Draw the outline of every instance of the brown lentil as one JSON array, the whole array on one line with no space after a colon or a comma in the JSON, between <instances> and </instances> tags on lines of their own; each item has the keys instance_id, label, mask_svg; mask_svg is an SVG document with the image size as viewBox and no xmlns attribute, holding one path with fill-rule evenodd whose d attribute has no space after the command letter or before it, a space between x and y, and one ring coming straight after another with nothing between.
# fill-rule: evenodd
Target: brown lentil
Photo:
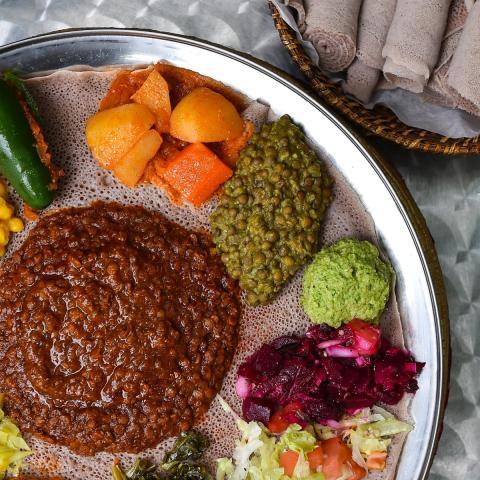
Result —
<instances>
[{"instance_id":1,"label":"brown lentil","mask_svg":"<svg viewBox=\"0 0 480 480\"><path fill-rule=\"evenodd\" d=\"M21 428L51 442L63 445L80 454L89 455L100 451L121 452L138 452L154 446L163 438L176 435L198 423L205 414L229 367L236 347L240 308L237 286L227 273L209 238L201 233L189 231L146 209L98 202L89 207L60 210L41 219L20 249L0 267L0 384L6 394L5 409Z\"/></svg>"},{"instance_id":2,"label":"brown lentil","mask_svg":"<svg viewBox=\"0 0 480 480\"><path fill-rule=\"evenodd\" d=\"M219 205L210 218L213 239L224 263L232 277L239 280L240 287L246 291L246 301L252 305L261 305L272 301L286 283L318 250L318 238L324 213L330 202L332 182L315 152L306 142L305 135L287 116L283 116L278 121L264 125L259 132L253 135L247 147L241 151L234 176L224 184L224 193L220 198Z\"/></svg>"}]
</instances>

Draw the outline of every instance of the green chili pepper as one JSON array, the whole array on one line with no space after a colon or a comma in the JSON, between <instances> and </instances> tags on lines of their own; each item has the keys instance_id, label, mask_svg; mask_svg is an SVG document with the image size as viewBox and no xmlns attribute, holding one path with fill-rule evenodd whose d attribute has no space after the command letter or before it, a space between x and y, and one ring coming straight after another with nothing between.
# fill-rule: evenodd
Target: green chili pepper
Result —
<instances>
[{"instance_id":1,"label":"green chili pepper","mask_svg":"<svg viewBox=\"0 0 480 480\"><path fill-rule=\"evenodd\" d=\"M5 70L3 73L3 77L7 82L10 85L18 91L27 104L31 114L33 115L39 125L43 128L43 120L41 116L37 105L32 95L25 85L25 83L19 77L9 70Z\"/></svg>"},{"instance_id":2,"label":"green chili pepper","mask_svg":"<svg viewBox=\"0 0 480 480\"><path fill-rule=\"evenodd\" d=\"M31 207L35 209L43 209L52 202L54 194L49 188L51 180L51 175L48 169L42 162L36 148L36 142L25 114L17 98L15 89L4 80L0 78L0 172L10 183L23 200Z\"/></svg>"}]
</instances>

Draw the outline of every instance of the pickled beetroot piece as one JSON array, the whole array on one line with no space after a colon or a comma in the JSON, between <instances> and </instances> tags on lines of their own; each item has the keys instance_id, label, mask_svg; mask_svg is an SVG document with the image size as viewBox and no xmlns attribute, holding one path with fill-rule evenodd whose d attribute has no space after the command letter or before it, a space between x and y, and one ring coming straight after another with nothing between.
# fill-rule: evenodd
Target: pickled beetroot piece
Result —
<instances>
[{"instance_id":1,"label":"pickled beetroot piece","mask_svg":"<svg viewBox=\"0 0 480 480\"><path fill-rule=\"evenodd\" d=\"M255 398L247 397L243 402L242 407L242 411L244 419L248 421L258 421L267 424L273 412L275 406L273 402L272 402L267 399Z\"/></svg>"},{"instance_id":2,"label":"pickled beetroot piece","mask_svg":"<svg viewBox=\"0 0 480 480\"><path fill-rule=\"evenodd\" d=\"M410 353L393 346L381 336L379 328L357 319L337 329L322 325L312 326L304 336L289 335L280 337L263 346L239 367L236 390L243 401L243 412L245 419L260 421L267 424L273 413L288 405L297 405L298 411L289 413L292 423L299 418L326 424L340 420L345 413L351 414L363 408L370 407L379 402L392 405L398 403L405 393L415 393L418 388L417 378L425 364L416 361Z\"/></svg>"}]
</instances>

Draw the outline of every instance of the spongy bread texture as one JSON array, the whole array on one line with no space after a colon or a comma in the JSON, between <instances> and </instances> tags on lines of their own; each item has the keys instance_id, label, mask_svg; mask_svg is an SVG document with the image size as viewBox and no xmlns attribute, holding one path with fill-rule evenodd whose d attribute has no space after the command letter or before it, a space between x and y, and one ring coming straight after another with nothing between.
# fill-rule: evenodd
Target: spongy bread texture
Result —
<instances>
[{"instance_id":1,"label":"spongy bread texture","mask_svg":"<svg viewBox=\"0 0 480 480\"><path fill-rule=\"evenodd\" d=\"M29 79L28 86L38 103L45 122L45 133L56 162L64 168L65 174L54 202L43 215L56 208L85 205L95 200L117 201L126 204L138 204L161 212L170 219L188 228L208 228L208 217L215 206L215 199L200 209L173 206L162 191L152 186L141 186L134 189L127 188L116 181L112 174L100 168L90 154L85 141L85 123L88 117L94 114L114 75L115 71L71 71L65 70L46 76ZM233 365L224 382L221 395L236 412L240 412L240 404L234 390L234 383L238 365L250 354L262 345L278 336L293 332L302 334L310 324L298 303L303 272L299 272L273 303L267 306L253 308L245 305L238 348ZM35 451L28 461L29 471L39 474L60 475L66 479L91 479L106 480L111 478L111 466L115 457L120 459L125 467L134 461L133 455L98 454L94 457L83 457L70 453L65 447L56 447L28 435L28 441ZM349 185L327 160L327 167L335 182L334 199L326 215L322 238L325 245L344 237L353 237L377 242L373 221ZM216 399L202 424L197 427L207 434L212 442L205 458L212 467L216 457L231 456L235 441L238 437L234 417L223 410ZM401 325L394 295L382 321L395 343L402 341ZM159 462L174 440L166 440L155 449L144 452L143 456ZM266 116L266 108L254 103L248 111L249 119L263 122ZM32 221L23 233L14 236L9 252L19 246L33 225ZM405 418L406 404L398 412ZM393 464L388 472L395 471Z\"/></svg>"}]
</instances>

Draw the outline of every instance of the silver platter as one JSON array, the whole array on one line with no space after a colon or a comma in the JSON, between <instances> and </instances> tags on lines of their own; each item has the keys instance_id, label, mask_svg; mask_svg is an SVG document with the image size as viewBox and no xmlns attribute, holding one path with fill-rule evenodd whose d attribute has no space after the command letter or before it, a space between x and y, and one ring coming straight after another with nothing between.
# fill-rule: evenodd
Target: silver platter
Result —
<instances>
[{"instance_id":1,"label":"silver platter","mask_svg":"<svg viewBox=\"0 0 480 480\"><path fill-rule=\"evenodd\" d=\"M407 344L417 358L427 363L420 379L420 388L412 403L412 414L417 428L408 435L398 468L396 480L414 480L426 478L438 442L448 390L449 351L449 333L446 300L442 277L433 243L423 218L400 177L387 163L368 147L337 117L328 111L305 91L300 85L280 71L251 57L200 40L169 34L142 30L96 29L80 29L52 33L17 42L0 48L0 71L7 68L26 74L78 65L97 67L124 64L147 64L163 59L212 77L234 87L251 98L259 98L269 104L277 114L288 113L297 122L301 123L307 135L321 148L356 191L374 220L380 241L390 258L397 273L397 292Z\"/></svg>"}]
</instances>

